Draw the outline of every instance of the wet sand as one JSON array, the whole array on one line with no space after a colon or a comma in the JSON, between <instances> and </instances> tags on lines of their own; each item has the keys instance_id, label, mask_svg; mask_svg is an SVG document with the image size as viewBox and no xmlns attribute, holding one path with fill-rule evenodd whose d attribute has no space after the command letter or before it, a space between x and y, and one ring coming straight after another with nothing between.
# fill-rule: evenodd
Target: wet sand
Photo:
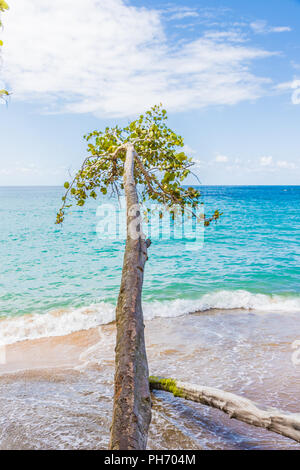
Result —
<instances>
[{"instance_id":1,"label":"wet sand","mask_svg":"<svg viewBox=\"0 0 300 470\"><path fill-rule=\"evenodd\" d=\"M107 449L112 409L115 333L115 324L111 324L64 336L25 341L6 346L6 364L0 365L0 449ZM146 323L146 336L150 373L184 380L194 383L221 388L248 397L261 405L277 407L285 411L299 412L300 367L293 364L291 357L293 352L291 345L296 339L300 339L300 314L279 314L239 311L219 311L218 310L174 318L157 318ZM221 412L158 391L153 394L153 417L150 430L148 448L153 449L300 449L300 445L284 437L231 420Z\"/></svg>"}]
</instances>

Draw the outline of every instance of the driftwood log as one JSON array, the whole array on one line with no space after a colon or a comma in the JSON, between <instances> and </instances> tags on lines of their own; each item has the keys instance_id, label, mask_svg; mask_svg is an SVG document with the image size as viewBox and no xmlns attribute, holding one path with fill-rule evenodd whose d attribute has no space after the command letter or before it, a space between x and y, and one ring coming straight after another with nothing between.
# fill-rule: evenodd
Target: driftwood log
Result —
<instances>
[{"instance_id":1,"label":"driftwood log","mask_svg":"<svg viewBox=\"0 0 300 470\"><path fill-rule=\"evenodd\" d=\"M250 400L232 393L209 387L195 385L168 378L150 377L150 388L170 392L175 396L200 403L220 410L226 413L230 417L254 426L263 428L300 442L300 414L290 414L282 412L272 408L264 410Z\"/></svg>"}]
</instances>

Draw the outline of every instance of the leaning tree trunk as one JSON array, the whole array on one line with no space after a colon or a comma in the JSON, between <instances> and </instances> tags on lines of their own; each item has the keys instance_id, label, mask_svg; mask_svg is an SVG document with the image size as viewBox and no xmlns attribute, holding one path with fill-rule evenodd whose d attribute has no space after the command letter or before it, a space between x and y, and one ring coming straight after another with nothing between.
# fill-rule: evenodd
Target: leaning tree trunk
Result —
<instances>
[{"instance_id":1,"label":"leaning tree trunk","mask_svg":"<svg viewBox=\"0 0 300 470\"><path fill-rule=\"evenodd\" d=\"M144 337L144 326L141 299L144 269L147 258L147 250L151 241L144 241L141 224L137 226L137 235L131 228L135 226L137 213L139 209L137 192L134 177L134 165L135 151L133 145L127 144L124 172L124 185L127 208L127 237L122 274L122 278L116 313L117 329L117 336L115 366L115 384L113 414L110 442L110 450L137 450L146 448L148 432L151 418L151 402L148 378L148 368Z\"/></svg>"}]
</instances>

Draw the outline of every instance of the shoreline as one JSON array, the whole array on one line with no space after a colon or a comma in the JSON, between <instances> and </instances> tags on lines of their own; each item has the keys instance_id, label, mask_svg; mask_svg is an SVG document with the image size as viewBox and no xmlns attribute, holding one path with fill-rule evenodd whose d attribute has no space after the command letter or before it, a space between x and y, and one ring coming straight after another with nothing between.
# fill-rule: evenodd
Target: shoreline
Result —
<instances>
[{"instance_id":1,"label":"shoreline","mask_svg":"<svg viewBox=\"0 0 300 470\"><path fill-rule=\"evenodd\" d=\"M157 318L175 318L196 313L207 314L232 311L257 314L277 314L287 316L300 314L300 295L269 294L255 293L240 289L231 291L225 290L217 290L194 299L187 299L179 298L171 300L143 302L144 321L151 321ZM103 301L86 306L58 308L41 313L31 313L0 318L0 347L21 341L55 337L62 337L72 333L111 324L115 321L115 305L108 302Z\"/></svg>"},{"instance_id":2,"label":"shoreline","mask_svg":"<svg viewBox=\"0 0 300 470\"><path fill-rule=\"evenodd\" d=\"M0 438L0 449L74 449L107 449L112 406L114 367L115 323L56 337L52 337L23 341L7 346L7 364L0 366L0 395L2 406L1 414L3 434ZM300 317L273 314L253 315L253 312L219 310L167 318L157 318L146 322L146 340L150 375L172 376L182 380L223 389L247 397L266 407L270 406L292 412L299 411L297 398L300 385L300 371L291 362L291 343L300 326ZM240 423L202 405L167 396L165 392L156 392L152 395L153 403L153 415L148 444L149 449L300 449L300 445L280 436Z\"/></svg>"}]
</instances>

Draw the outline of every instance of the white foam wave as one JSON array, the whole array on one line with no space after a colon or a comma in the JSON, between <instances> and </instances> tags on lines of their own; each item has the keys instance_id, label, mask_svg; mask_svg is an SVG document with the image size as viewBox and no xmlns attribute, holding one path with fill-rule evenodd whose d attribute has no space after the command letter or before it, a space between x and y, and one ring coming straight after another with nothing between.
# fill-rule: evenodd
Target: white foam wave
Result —
<instances>
[{"instance_id":1,"label":"white foam wave","mask_svg":"<svg viewBox=\"0 0 300 470\"><path fill-rule=\"evenodd\" d=\"M96 327L100 325L109 323L115 319L115 306L103 302L89 306L76 309L63 309L57 310L44 314L27 315L7 318L0 321L0 345L11 344L20 341L31 339L36 339L45 337L64 336L71 333Z\"/></svg>"},{"instance_id":2,"label":"white foam wave","mask_svg":"<svg viewBox=\"0 0 300 470\"><path fill-rule=\"evenodd\" d=\"M148 319L158 316L167 317L172 316L176 316L184 314L215 309L231 310L232 309L257 310L264 312L300 312L300 297L290 297L277 295L255 294L244 290L230 291L223 290L207 294L196 300L189 300L179 299L169 302L154 302L143 307L146 317L148 313Z\"/></svg>"},{"instance_id":3,"label":"white foam wave","mask_svg":"<svg viewBox=\"0 0 300 470\"><path fill-rule=\"evenodd\" d=\"M88 306L71 310L65 309L57 310L42 315L38 314L7 318L0 321L0 345L9 344L24 340L66 335L76 331L85 330L112 322L115 318L115 305L102 302ZM300 312L300 297L290 297L275 295L255 294L242 290L236 291L220 291L207 294L196 300L178 299L170 301L144 303L143 307L145 320L149 320L159 317L176 317L198 311L205 311L213 309L229 310L236 309L254 310L264 312Z\"/></svg>"}]
</instances>

